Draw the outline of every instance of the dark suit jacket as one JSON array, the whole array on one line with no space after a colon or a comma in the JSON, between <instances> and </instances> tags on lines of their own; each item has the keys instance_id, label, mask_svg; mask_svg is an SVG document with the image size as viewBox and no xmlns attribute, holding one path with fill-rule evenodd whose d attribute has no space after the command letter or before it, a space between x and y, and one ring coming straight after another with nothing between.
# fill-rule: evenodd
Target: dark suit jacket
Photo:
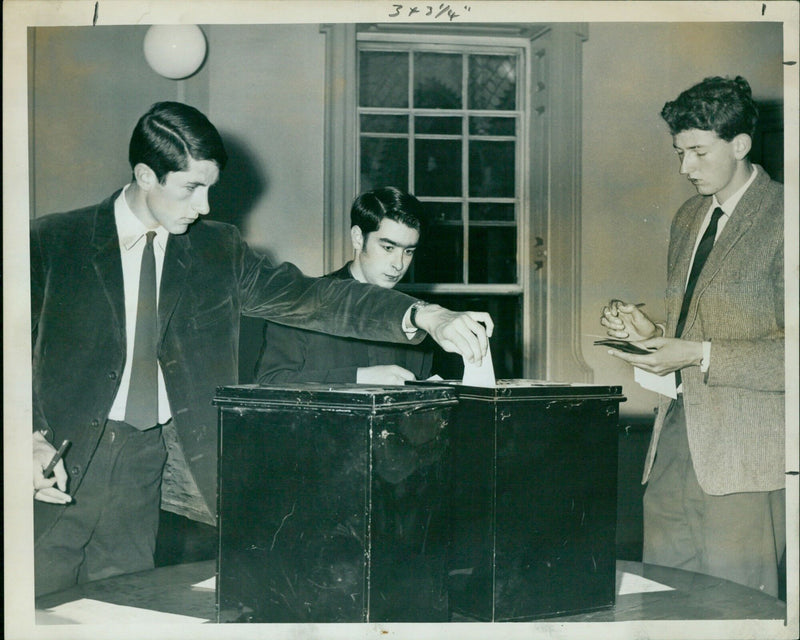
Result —
<instances>
[{"instance_id":1,"label":"dark suit jacket","mask_svg":"<svg viewBox=\"0 0 800 640\"><path fill-rule=\"evenodd\" d=\"M767 491L783 488L785 480L784 315L784 225L783 188L758 167L758 174L744 194L717 240L698 279L682 337L694 341L712 341L709 374L703 375L697 366L681 370L688 441L697 478L705 493L718 495L736 492ZM702 219L710 206L711 197L697 195L684 203L672 222L668 259L667 306L667 336L674 336L694 246ZM669 401L662 395L644 473L644 481L648 478Z\"/></svg>"},{"instance_id":2,"label":"dark suit jacket","mask_svg":"<svg viewBox=\"0 0 800 640\"><path fill-rule=\"evenodd\" d=\"M432 352L415 346L374 342L328 335L302 329L298 329L265 322L261 356L256 366L256 381L263 383L298 382L355 383L359 367L395 364L403 367L414 373L417 379L429 378L432 362ZM348 264L324 277L339 280L353 280Z\"/></svg>"},{"instance_id":3,"label":"dark suit jacket","mask_svg":"<svg viewBox=\"0 0 800 640\"><path fill-rule=\"evenodd\" d=\"M186 463L196 486L195 495L172 496L173 511L214 524L216 508L217 420L212 400L217 386L237 383L240 314L351 336L409 342L400 324L413 299L401 293L355 282L324 278L306 278L290 263L274 267L245 244L235 226L199 219L185 234L169 236L160 284L159 313L160 334L159 355L180 450L175 458ZM99 205L31 221L31 280L32 356L34 429L47 428L52 442L73 441L65 461L70 478L69 491L80 500L80 483L97 445L120 382L126 355L125 320L121 258L113 205L118 192ZM62 507L35 502L37 532L54 520ZM424 339L421 331L414 341Z\"/></svg>"}]
</instances>

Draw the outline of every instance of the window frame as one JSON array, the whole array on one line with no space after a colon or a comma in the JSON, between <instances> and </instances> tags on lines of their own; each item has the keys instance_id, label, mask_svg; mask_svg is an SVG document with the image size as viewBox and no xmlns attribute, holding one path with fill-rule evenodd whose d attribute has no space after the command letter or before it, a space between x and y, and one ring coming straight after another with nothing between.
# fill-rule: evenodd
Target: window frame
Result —
<instances>
[{"instance_id":1,"label":"window frame","mask_svg":"<svg viewBox=\"0 0 800 640\"><path fill-rule=\"evenodd\" d=\"M464 252L462 262L462 283L404 283L397 288L409 293L430 293L496 295L523 294L522 256L527 244L526 216L522 215L524 204L527 200L527 157L526 86L528 81L527 66L530 47L528 41L517 39L500 39L490 36L447 39L405 34L379 35L361 32L357 37L357 57L363 51L399 51L390 46L395 43L401 45L403 52L409 54L409 103L407 107L393 109L357 106L356 135L356 164L360 174L362 137L379 138L404 138L409 141L408 180L410 185L415 184L415 164L412 160L412 148L419 140L454 139L462 141L462 187L467 185L469 164L469 144L473 141L513 141L515 145L515 193L509 197L485 197L472 196L463 188L459 196L422 196L408 185L394 185L412 192L424 201L457 203L461 205L461 218ZM473 109L466 103L459 108L440 108L417 107L413 104L414 80L413 59L417 52L455 54L466 57L470 55L509 55L517 58L516 109L499 111ZM469 283L470 230L489 226L514 227L516 231L516 266L514 282L504 283ZM404 134L368 133L361 131L360 115L386 113L391 111L409 116L410 121L429 115L444 117L451 115L462 120L459 134L441 134L419 133L412 127ZM469 216L469 205L484 202L508 202L515 206L515 220L508 222L471 223ZM515 122L515 135L478 136L469 132L469 125L474 111L483 111L482 117L507 117ZM356 177L358 192L365 190ZM463 68L467 61L462 59L462 72L466 73ZM468 90L462 87L462 96Z\"/></svg>"},{"instance_id":2,"label":"window frame","mask_svg":"<svg viewBox=\"0 0 800 640\"><path fill-rule=\"evenodd\" d=\"M329 272L352 258L349 243L349 208L357 192L358 166L358 38L384 42L417 39L422 42L448 44L469 39L504 46L527 47L525 70L528 88L525 133L516 152L525 154L521 169L527 173L523 182L518 219L518 282L503 293L500 285L428 285L426 289L408 287L409 292L462 293L485 295L517 293L517 284L522 295L523 377L568 382L591 382L594 375L582 357L580 334L580 234L581 101L582 43L589 37L586 23L437 25L400 23L372 24L323 24L320 29L326 36L326 55L324 265Z\"/></svg>"}]
</instances>

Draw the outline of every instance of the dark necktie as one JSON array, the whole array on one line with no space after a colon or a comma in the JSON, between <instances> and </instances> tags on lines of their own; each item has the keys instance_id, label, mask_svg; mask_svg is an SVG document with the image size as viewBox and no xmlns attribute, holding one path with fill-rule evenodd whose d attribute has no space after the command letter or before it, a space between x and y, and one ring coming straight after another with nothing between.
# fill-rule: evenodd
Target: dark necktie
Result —
<instances>
[{"instance_id":1,"label":"dark necktie","mask_svg":"<svg viewBox=\"0 0 800 640\"><path fill-rule=\"evenodd\" d=\"M691 300L700 274L714 244L719 219L724 213L722 209L717 207L712 214L711 219L698 245L684 295L675 334L677 338L681 337L686 321ZM676 386L680 386L682 382L681 371L676 369Z\"/></svg>"},{"instance_id":2,"label":"dark necktie","mask_svg":"<svg viewBox=\"0 0 800 640\"><path fill-rule=\"evenodd\" d=\"M156 425L158 421L158 376L156 348L157 340L156 273L153 240L156 235L154 231L148 231L146 237L146 244L143 251L140 274L137 314L130 384L126 407L125 421L138 429L147 429Z\"/></svg>"},{"instance_id":3,"label":"dark necktie","mask_svg":"<svg viewBox=\"0 0 800 640\"><path fill-rule=\"evenodd\" d=\"M678 321L676 326L675 337L680 338L686 322L689 306L700 274L714 244L719 219L724 213L722 209L718 207L714 211L710 221L698 245L687 284Z\"/></svg>"}]
</instances>

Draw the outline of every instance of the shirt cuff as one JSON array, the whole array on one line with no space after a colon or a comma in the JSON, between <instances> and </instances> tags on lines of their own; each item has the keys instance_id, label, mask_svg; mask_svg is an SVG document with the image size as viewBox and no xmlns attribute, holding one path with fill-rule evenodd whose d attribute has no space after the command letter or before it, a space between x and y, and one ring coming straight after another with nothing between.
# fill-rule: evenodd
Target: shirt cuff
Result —
<instances>
[{"instance_id":1,"label":"shirt cuff","mask_svg":"<svg viewBox=\"0 0 800 640\"><path fill-rule=\"evenodd\" d=\"M701 343L703 352L700 367L702 373L707 373L710 365L711 343L710 341L705 341Z\"/></svg>"},{"instance_id":2,"label":"shirt cuff","mask_svg":"<svg viewBox=\"0 0 800 640\"><path fill-rule=\"evenodd\" d=\"M403 317L401 326L403 331L408 339L411 340L414 338L418 330L418 329L411 324L410 320L411 312L413 305L406 310L406 311Z\"/></svg>"}]
</instances>

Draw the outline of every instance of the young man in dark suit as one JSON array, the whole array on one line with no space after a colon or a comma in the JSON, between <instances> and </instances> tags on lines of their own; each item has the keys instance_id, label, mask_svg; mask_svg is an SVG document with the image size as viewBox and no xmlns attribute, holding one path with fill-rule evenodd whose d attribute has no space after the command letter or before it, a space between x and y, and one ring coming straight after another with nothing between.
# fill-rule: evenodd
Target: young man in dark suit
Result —
<instances>
[{"instance_id":1,"label":"young man in dark suit","mask_svg":"<svg viewBox=\"0 0 800 640\"><path fill-rule=\"evenodd\" d=\"M237 383L239 319L244 314L339 335L405 343L421 341L427 331L443 348L461 353L466 360L481 361L493 326L487 313L455 313L435 305L417 305L414 299L397 292L352 281L306 278L290 263L274 267L244 244L236 227L202 219L209 212L208 193L226 164L226 153L219 133L201 112L182 103L165 102L154 105L137 123L128 148L133 181L99 205L31 221L31 278L35 572L37 596L82 582L152 567L160 501L163 508L212 525L216 523L216 411L211 402L217 386ZM43 473L62 440L72 443L50 479Z\"/></svg>"},{"instance_id":2,"label":"young man in dark suit","mask_svg":"<svg viewBox=\"0 0 800 640\"><path fill-rule=\"evenodd\" d=\"M329 335L268 322L265 326L261 354L256 367L256 380L262 383L301 382L356 383L383 385L402 385L406 380L424 379L430 376L432 353L415 345L391 344ZM420 240L424 215L423 205L412 195L390 186L363 193L355 199L351 208L351 238L355 257L338 270L328 274L327 278L364 282L391 289L401 280L410 266Z\"/></svg>"},{"instance_id":3,"label":"young man in dark suit","mask_svg":"<svg viewBox=\"0 0 800 640\"><path fill-rule=\"evenodd\" d=\"M604 308L601 321L610 336L636 342L654 353L636 356L612 349L611 354L653 374L676 376L677 400L661 396L644 472L644 561L715 575L778 596L781 557L785 552L784 277L783 188L748 158L758 113L746 79L707 78L664 106L661 114L669 126L683 173L699 192L682 206L672 222L669 248L665 325L657 325L636 306L616 300Z\"/></svg>"}]
</instances>

